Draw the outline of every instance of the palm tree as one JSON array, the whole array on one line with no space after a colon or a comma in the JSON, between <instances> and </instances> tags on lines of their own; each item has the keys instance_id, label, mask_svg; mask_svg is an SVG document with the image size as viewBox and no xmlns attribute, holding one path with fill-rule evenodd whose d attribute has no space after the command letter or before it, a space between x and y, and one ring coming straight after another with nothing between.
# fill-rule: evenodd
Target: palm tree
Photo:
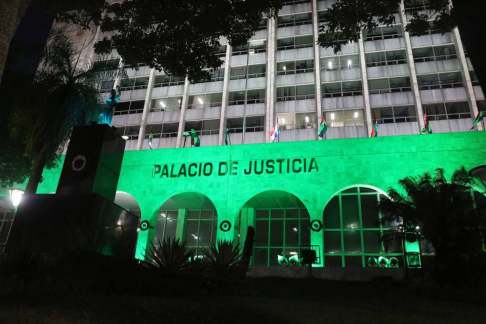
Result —
<instances>
[{"instance_id":1,"label":"palm tree","mask_svg":"<svg viewBox=\"0 0 486 324\"><path fill-rule=\"evenodd\" d=\"M24 98L20 99L13 115L10 129L13 137L20 136L25 143L25 153L33 159L33 165L25 192L27 194L36 192L38 185L42 178L42 172L45 166L50 167L56 164L59 158L58 152L62 152L67 143L73 127L79 125L84 125L98 120L99 108L99 98L98 83L103 79L111 79L124 72L117 69L109 70L80 65L80 51L76 49L71 40L60 30L53 29L50 34L40 62L39 68L30 87L26 92Z\"/></svg>"},{"instance_id":2,"label":"palm tree","mask_svg":"<svg viewBox=\"0 0 486 324\"><path fill-rule=\"evenodd\" d=\"M449 182L445 177L443 169L438 168L432 176L429 172L417 177L406 177L398 182L403 192L390 188L388 192L389 196L382 199L379 206L384 222L393 222L398 224L401 231L406 233L415 232L424 239L432 244L435 250L435 262L437 273L443 279L448 280L453 273L469 271L471 262L484 255L482 233L486 219L484 212L484 197L476 192L473 199L473 190L474 178L462 167L454 172ZM417 239L415 235L405 236L405 239L412 240Z\"/></svg>"}]
</instances>

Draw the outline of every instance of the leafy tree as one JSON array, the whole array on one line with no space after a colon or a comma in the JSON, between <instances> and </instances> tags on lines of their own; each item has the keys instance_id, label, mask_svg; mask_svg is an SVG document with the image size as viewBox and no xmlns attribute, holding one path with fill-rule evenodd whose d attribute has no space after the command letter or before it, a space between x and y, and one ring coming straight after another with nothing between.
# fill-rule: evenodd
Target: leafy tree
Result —
<instances>
[{"instance_id":1,"label":"leafy tree","mask_svg":"<svg viewBox=\"0 0 486 324\"><path fill-rule=\"evenodd\" d=\"M96 44L96 52L101 53L109 53L114 45L126 64L133 65L141 63L173 75L187 75L191 81L203 79L207 79L210 75L207 69L217 69L223 64L222 60L216 56L216 51L220 46L220 37L226 37L231 45L237 46L246 44L251 36L255 33L264 14L274 16L281 5L279 0L186 0L182 1L166 0L134 0L114 4L107 8L107 13L102 22L101 27L103 31L117 31L111 39L106 38Z\"/></svg>"},{"instance_id":2,"label":"leafy tree","mask_svg":"<svg viewBox=\"0 0 486 324\"><path fill-rule=\"evenodd\" d=\"M25 143L25 154L32 159L33 163L25 193L35 193L42 176L42 172L45 166L52 167L57 161L58 157L57 153L63 150L71 133L73 126L86 124L98 119L99 110L97 82L101 79L113 77L121 71L116 70L101 72L88 66L80 66L77 53L70 39L59 30L53 30L45 47L39 68L30 87L26 89L23 97L13 111L10 123L10 131L13 138L18 139Z\"/></svg>"},{"instance_id":3,"label":"leafy tree","mask_svg":"<svg viewBox=\"0 0 486 324\"><path fill-rule=\"evenodd\" d=\"M451 280L459 274L463 280L474 261L484 257L483 244L484 227L486 223L486 215L484 211L484 197L478 194L472 199L472 187L475 180L462 168L455 171L449 182L445 177L443 169L436 169L434 176L429 173L416 177L407 177L399 181L403 194L391 187L388 192L389 196L382 199L379 206L385 222L395 222L406 233L415 232L419 229L418 234L433 245L435 252L435 261L438 274L445 280ZM408 235L404 238L411 242L416 239L416 235Z\"/></svg>"},{"instance_id":4,"label":"leafy tree","mask_svg":"<svg viewBox=\"0 0 486 324\"><path fill-rule=\"evenodd\" d=\"M426 0L428 10L423 10L423 0L405 0L405 12L409 17L406 30L416 35L423 35L430 29L429 20L433 20L433 31L443 34L449 32L458 26L464 46L470 57L483 90L486 94L486 61L482 58L486 57L486 47L483 40L486 29L484 22L484 12L486 12L486 1L466 0ZM401 0L338 0L329 9L326 16L326 23L320 27L319 43L326 48L332 47L335 53L339 52L344 45L351 41L358 42L361 30L366 29L372 30L381 25L389 25L395 22L394 13L397 13Z\"/></svg>"}]
</instances>

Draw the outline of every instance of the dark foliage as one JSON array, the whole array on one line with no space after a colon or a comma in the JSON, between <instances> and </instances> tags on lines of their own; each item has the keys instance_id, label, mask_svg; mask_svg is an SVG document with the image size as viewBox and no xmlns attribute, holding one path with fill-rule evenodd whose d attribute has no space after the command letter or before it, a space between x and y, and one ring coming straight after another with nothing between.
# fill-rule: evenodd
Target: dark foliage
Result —
<instances>
[{"instance_id":1,"label":"dark foliage","mask_svg":"<svg viewBox=\"0 0 486 324\"><path fill-rule=\"evenodd\" d=\"M401 191L390 188L388 192L389 196L382 199L379 206L385 222L393 222L397 224L399 229L395 234L406 240L413 242L419 237L431 243L435 250L435 257L436 273L440 280L457 283L467 283L472 282L484 267L483 261L485 254L483 249L484 229L486 224L485 199L481 194L475 193L473 201L472 188L474 181L463 167L453 173L450 182L445 177L443 169L437 169L434 175L427 173L418 177L408 177L399 181Z\"/></svg>"},{"instance_id":2,"label":"dark foliage","mask_svg":"<svg viewBox=\"0 0 486 324\"><path fill-rule=\"evenodd\" d=\"M206 79L210 76L208 69L217 69L224 63L214 54L220 46L220 37L226 37L232 46L245 45L258 28L263 15L274 16L281 5L279 0L240 0L236 1L224 0L186 0L182 1L164 0L135 0L116 3L107 8L107 13L102 22L101 27L103 31L117 30L117 34L110 39L106 38L95 45L96 51L100 53L109 53L114 45L126 64L135 66L142 63L168 74L183 76L187 75L191 81Z\"/></svg>"}]
</instances>

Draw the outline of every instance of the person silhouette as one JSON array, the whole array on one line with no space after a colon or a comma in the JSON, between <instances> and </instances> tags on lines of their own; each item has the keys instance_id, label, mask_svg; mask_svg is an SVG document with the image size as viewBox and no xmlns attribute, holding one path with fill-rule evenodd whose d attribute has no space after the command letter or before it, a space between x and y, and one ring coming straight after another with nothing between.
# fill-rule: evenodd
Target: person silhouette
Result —
<instances>
[{"instance_id":1,"label":"person silhouette","mask_svg":"<svg viewBox=\"0 0 486 324\"><path fill-rule=\"evenodd\" d=\"M114 110L118 101L120 101L121 91L119 86L116 86L116 91L115 89L111 89L110 95L105 101L105 105L102 113L100 114L99 119L99 123L102 124L107 124L111 126L113 115Z\"/></svg>"}]
</instances>

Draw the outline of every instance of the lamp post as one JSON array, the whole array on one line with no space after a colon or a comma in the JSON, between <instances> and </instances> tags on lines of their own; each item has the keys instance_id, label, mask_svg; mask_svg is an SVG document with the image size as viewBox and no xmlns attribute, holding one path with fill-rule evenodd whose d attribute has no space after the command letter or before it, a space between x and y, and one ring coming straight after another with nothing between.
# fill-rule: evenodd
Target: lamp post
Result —
<instances>
[{"instance_id":1,"label":"lamp post","mask_svg":"<svg viewBox=\"0 0 486 324\"><path fill-rule=\"evenodd\" d=\"M242 140L242 144L246 143L245 142L246 122L246 116L247 96L248 77L249 67L249 56L255 53L255 49L251 48L250 44L249 46L247 57L246 70L245 88L244 101L243 120L243 127Z\"/></svg>"}]
</instances>

